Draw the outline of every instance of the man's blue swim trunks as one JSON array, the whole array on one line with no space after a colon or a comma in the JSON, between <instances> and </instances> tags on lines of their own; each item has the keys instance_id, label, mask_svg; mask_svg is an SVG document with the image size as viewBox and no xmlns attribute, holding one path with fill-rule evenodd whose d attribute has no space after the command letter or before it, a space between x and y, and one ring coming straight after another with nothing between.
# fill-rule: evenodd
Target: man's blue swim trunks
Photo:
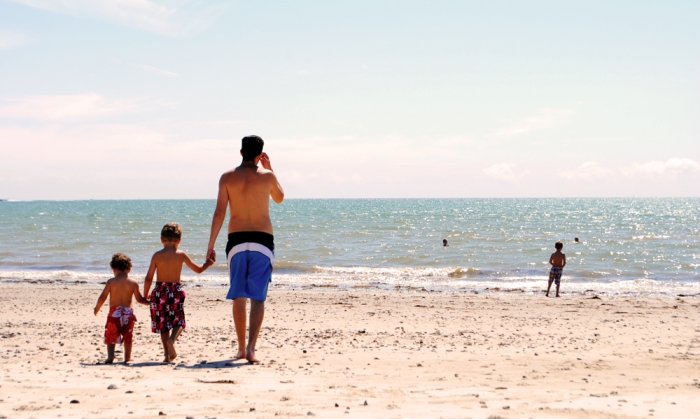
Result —
<instances>
[{"instance_id":1,"label":"man's blue swim trunks","mask_svg":"<svg viewBox=\"0 0 700 419\"><path fill-rule=\"evenodd\" d=\"M269 284L271 280L274 261L274 235L262 232L235 232L229 234L226 249L230 279L230 287L226 299L247 298L258 301L265 301Z\"/></svg>"}]
</instances>

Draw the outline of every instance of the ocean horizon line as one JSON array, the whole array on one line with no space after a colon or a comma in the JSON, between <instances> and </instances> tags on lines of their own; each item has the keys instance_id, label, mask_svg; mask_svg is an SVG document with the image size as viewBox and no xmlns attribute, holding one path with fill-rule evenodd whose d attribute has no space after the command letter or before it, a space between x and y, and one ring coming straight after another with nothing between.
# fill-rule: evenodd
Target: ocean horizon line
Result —
<instances>
[{"instance_id":1,"label":"ocean horizon line","mask_svg":"<svg viewBox=\"0 0 700 419\"><path fill-rule=\"evenodd\" d=\"M567 199L586 200L639 199L700 199L700 196L614 196L610 197L600 196L571 196L549 197L544 196L522 197L322 197L309 198L307 197L286 197L284 201L304 201L343 200L347 201L358 200L391 200L395 201L406 200L548 200ZM216 201L215 197L210 198L105 198L54 199L24 199L0 198L0 202L101 202L118 201L122 202L129 201Z\"/></svg>"}]
</instances>

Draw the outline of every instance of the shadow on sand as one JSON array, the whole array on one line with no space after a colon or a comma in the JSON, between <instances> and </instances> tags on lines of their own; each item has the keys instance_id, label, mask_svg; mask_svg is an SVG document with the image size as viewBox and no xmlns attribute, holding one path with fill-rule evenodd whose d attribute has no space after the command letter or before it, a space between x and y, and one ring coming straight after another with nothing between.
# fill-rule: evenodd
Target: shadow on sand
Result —
<instances>
[{"instance_id":1,"label":"shadow on sand","mask_svg":"<svg viewBox=\"0 0 700 419\"><path fill-rule=\"evenodd\" d=\"M86 367L95 366L120 366L133 368L167 366L173 367L175 369L190 369L194 370L205 369L222 369L237 368L255 365L244 359L239 359L237 360L231 359L207 362L203 363L199 362L192 365L188 365L183 363L168 363L153 361L155 362L131 362L126 364L123 362L115 362L111 364L106 364L103 360L95 363L87 363L83 362L79 364Z\"/></svg>"}]
</instances>

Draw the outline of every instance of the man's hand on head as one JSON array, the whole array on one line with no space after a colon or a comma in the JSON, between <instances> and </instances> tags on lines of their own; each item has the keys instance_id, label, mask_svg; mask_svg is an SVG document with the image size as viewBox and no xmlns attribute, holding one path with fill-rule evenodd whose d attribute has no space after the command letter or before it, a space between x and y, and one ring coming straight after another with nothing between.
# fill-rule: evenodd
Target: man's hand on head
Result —
<instances>
[{"instance_id":1,"label":"man's hand on head","mask_svg":"<svg viewBox=\"0 0 700 419\"><path fill-rule=\"evenodd\" d=\"M268 170L272 170L270 160L268 155L264 152L261 155L260 162L263 167L264 168Z\"/></svg>"}]
</instances>

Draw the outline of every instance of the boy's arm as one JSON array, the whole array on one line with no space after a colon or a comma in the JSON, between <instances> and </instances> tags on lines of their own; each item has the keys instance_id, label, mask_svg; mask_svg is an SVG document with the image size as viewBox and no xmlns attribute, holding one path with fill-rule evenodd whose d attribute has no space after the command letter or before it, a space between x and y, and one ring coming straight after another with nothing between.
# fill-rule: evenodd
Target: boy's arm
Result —
<instances>
[{"instance_id":1,"label":"boy's arm","mask_svg":"<svg viewBox=\"0 0 700 419\"><path fill-rule=\"evenodd\" d=\"M94 310L95 317L106 300L110 292L111 285L111 281L107 281L107 283L101 294L98 299Z\"/></svg>"},{"instance_id":2,"label":"boy's arm","mask_svg":"<svg viewBox=\"0 0 700 419\"><path fill-rule=\"evenodd\" d=\"M562 266L563 269L566 265L566 258L565 254L562 254L563 261Z\"/></svg>"},{"instance_id":3,"label":"boy's arm","mask_svg":"<svg viewBox=\"0 0 700 419\"><path fill-rule=\"evenodd\" d=\"M143 295L148 296L152 283L153 278L156 270L155 255L152 258L149 268L149 269L146 275L144 283L144 291Z\"/></svg>"},{"instance_id":4,"label":"boy's arm","mask_svg":"<svg viewBox=\"0 0 700 419\"><path fill-rule=\"evenodd\" d=\"M214 249L215 243L222 226L225 220L229 199L228 192L225 186L222 175L219 182L219 187L216 206L213 216L209 242L206 257L207 260L211 259L215 259L215 255L216 253Z\"/></svg>"},{"instance_id":5,"label":"boy's arm","mask_svg":"<svg viewBox=\"0 0 700 419\"><path fill-rule=\"evenodd\" d=\"M145 305L150 305L149 301L144 298L141 294L139 288L138 283L134 282L133 291L133 295L138 303Z\"/></svg>"},{"instance_id":6,"label":"boy's arm","mask_svg":"<svg viewBox=\"0 0 700 419\"><path fill-rule=\"evenodd\" d=\"M203 265L199 265L197 264L193 261L191 259L187 254L183 252L184 261L187 266L193 271L198 274L203 272L214 263L212 259L208 259Z\"/></svg>"},{"instance_id":7,"label":"boy's arm","mask_svg":"<svg viewBox=\"0 0 700 419\"><path fill-rule=\"evenodd\" d=\"M553 253L550 257L549 262L550 265L553 265L553 259L554 255Z\"/></svg>"}]
</instances>

